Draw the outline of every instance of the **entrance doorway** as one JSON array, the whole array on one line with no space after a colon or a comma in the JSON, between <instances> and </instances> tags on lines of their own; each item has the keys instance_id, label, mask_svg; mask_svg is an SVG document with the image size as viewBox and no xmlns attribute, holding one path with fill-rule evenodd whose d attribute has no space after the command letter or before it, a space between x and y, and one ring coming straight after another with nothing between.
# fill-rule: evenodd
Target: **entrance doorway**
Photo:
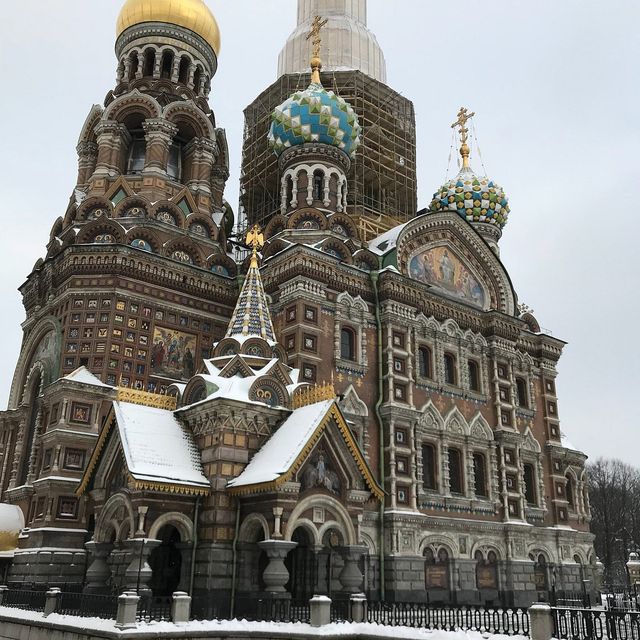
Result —
<instances>
[{"instance_id":1,"label":"entrance doorway","mask_svg":"<svg viewBox=\"0 0 640 640\"><path fill-rule=\"evenodd\" d=\"M293 532L292 541L298 543L297 547L289 553L285 561L289 574L289 581L285 589L291 594L293 602L307 602L314 594L317 578L317 565L311 537L304 528L298 528Z\"/></svg>"},{"instance_id":2,"label":"entrance doorway","mask_svg":"<svg viewBox=\"0 0 640 640\"><path fill-rule=\"evenodd\" d=\"M161 545L155 548L150 555L149 562L153 574L149 585L155 597L163 597L170 596L177 590L180 583L182 566L182 555L178 546L182 540L178 531L173 525L166 525L160 529L158 537L161 541Z\"/></svg>"}]
</instances>

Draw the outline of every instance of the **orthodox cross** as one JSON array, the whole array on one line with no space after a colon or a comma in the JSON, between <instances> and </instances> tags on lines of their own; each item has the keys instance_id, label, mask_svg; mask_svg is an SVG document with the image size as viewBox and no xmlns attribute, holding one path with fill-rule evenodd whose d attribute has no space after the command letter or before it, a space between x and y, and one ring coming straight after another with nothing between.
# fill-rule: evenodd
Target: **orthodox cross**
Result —
<instances>
[{"instance_id":1,"label":"orthodox cross","mask_svg":"<svg viewBox=\"0 0 640 640\"><path fill-rule=\"evenodd\" d=\"M257 256L258 250L262 248L265 243L264 236L259 225L255 224L249 231L246 238L246 244L253 250L251 262L251 266L257 266Z\"/></svg>"},{"instance_id":2,"label":"orthodox cross","mask_svg":"<svg viewBox=\"0 0 640 640\"><path fill-rule=\"evenodd\" d=\"M469 168L469 160L470 150L467 143L469 130L466 125L471 118L475 116L475 112L469 113L467 108L461 107L459 112L457 121L452 124L451 128L459 127L459 131L461 142L460 152L463 159L463 168Z\"/></svg>"},{"instance_id":3,"label":"orthodox cross","mask_svg":"<svg viewBox=\"0 0 640 640\"><path fill-rule=\"evenodd\" d=\"M328 19L323 20L320 16L316 15L312 23L312 27L310 32L307 36L307 40L312 39L313 48L312 55L313 58L319 58L320 56L322 39L320 34L323 27L328 23Z\"/></svg>"}]
</instances>

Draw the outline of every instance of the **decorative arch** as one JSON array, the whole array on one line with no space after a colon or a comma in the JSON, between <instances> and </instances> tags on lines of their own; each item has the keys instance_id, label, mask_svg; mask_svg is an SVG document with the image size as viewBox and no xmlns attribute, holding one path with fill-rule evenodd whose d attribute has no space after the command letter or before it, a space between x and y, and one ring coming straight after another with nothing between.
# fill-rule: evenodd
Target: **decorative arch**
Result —
<instances>
[{"instance_id":1,"label":"decorative arch","mask_svg":"<svg viewBox=\"0 0 640 640\"><path fill-rule=\"evenodd\" d=\"M507 557L506 548L503 544L492 539L483 539L481 538L475 542L472 546L469 557L473 559L477 551L480 551L486 560L489 552L492 551L496 554L498 562L499 561Z\"/></svg>"},{"instance_id":2,"label":"decorative arch","mask_svg":"<svg viewBox=\"0 0 640 640\"><path fill-rule=\"evenodd\" d=\"M101 196L94 196L84 200L76 211L75 220L81 222L92 221L98 219L112 217L113 211L113 206L111 202L107 197Z\"/></svg>"},{"instance_id":3,"label":"decorative arch","mask_svg":"<svg viewBox=\"0 0 640 640\"><path fill-rule=\"evenodd\" d=\"M327 218L323 213L316 209L305 208L295 212L289 219L287 226L288 229L297 229L313 231L324 231L328 229L329 224Z\"/></svg>"},{"instance_id":4,"label":"decorative arch","mask_svg":"<svg viewBox=\"0 0 640 640\"><path fill-rule=\"evenodd\" d=\"M116 533L118 541L122 540L120 536L122 525L126 523L130 532L135 531L135 521L133 508L129 496L123 493L117 493L111 496L102 508L96 519L96 526L93 539L97 542L111 542L108 533L112 528ZM117 517L120 510L124 511L122 519Z\"/></svg>"},{"instance_id":5,"label":"decorative arch","mask_svg":"<svg viewBox=\"0 0 640 640\"><path fill-rule=\"evenodd\" d=\"M162 244L157 234L149 228L145 226L137 226L132 228L127 232L125 240L126 244L133 247L142 250L149 251L149 249L140 243L136 243L137 240L142 240L148 244L152 253L159 253L161 249Z\"/></svg>"},{"instance_id":6,"label":"decorative arch","mask_svg":"<svg viewBox=\"0 0 640 640\"><path fill-rule=\"evenodd\" d=\"M464 436L469 435L469 427L464 416L457 407L453 407L444 419L444 430L457 435Z\"/></svg>"},{"instance_id":7,"label":"decorative arch","mask_svg":"<svg viewBox=\"0 0 640 640\"><path fill-rule=\"evenodd\" d=\"M288 223L286 217L280 214L274 216L267 225L264 232L264 236L266 240L276 235L286 229Z\"/></svg>"},{"instance_id":8,"label":"decorative arch","mask_svg":"<svg viewBox=\"0 0 640 640\"><path fill-rule=\"evenodd\" d=\"M173 202L166 200L155 204L151 212L151 217L163 223L182 229L185 227L185 213Z\"/></svg>"},{"instance_id":9,"label":"decorative arch","mask_svg":"<svg viewBox=\"0 0 640 640\"><path fill-rule=\"evenodd\" d=\"M259 513L254 512L245 517L239 529L238 540L244 542L255 542L256 532L262 532L264 541L270 539L269 527L268 523L264 515Z\"/></svg>"},{"instance_id":10,"label":"decorative arch","mask_svg":"<svg viewBox=\"0 0 640 640\"><path fill-rule=\"evenodd\" d=\"M445 422L437 407L435 405L432 400L429 400L427 404L422 408L421 413L422 414L419 420L419 426L425 428L430 431L443 431Z\"/></svg>"},{"instance_id":11,"label":"decorative arch","mask_svg":"<svg viewBox=\"0 0 640 640\"><path fill-rule=\"evenodd\" d=\"M344 238L349 238L357 240L359 236L357 227L351 217L342 213L335 213L328 217L329 229ZM343 234L339 229L340 229L344 230Z\"/></svg>"},{"instance_id":12,"label":"decorative arch","mask_svg":"<svg viewBox=\"0 0 640 640\"><path fill-rule=\"evenodd\" d=\"M342 399L339 404L341 409L345 414L354 415L361 417L368 417L369 411L365 402L361 400L352 383L344 393Z\"/></svg>"},{"instance_id":13,"label":"decorative arch","mask_svg":"<svg viewBox=\"0 0 640 640\"><path fill-rule=\"evenodd\" d=\"M353 260L350 249L345 243L333 238L328 238L322 243L321 250L327 254L337 258L347 264L352 264Z\"/></svg>"},{"instance_id":14,"label":"decorative arch","mask_svg":"<svg viewBox=\"0 0 640 640\"><path fill-rule=\"evenodd\" d=\"M471 436L479 440L485 440L492 441L494 438L492 429L480 412L478 412L469 425L469 431Z\"/></svg>"},{"instance_id":15,"label":"decorative arch","mask_svg":"<svg viewBox=\"0 0 640 640\"><path fill-rule=\"evenodd\" d=\"M95 104L97 105L93 105L84 123L79 136L78 143L79 144L86 142L94 142L96 138L95 128L104 114L104 110L102 106Z\"/></svg>"},{"instance_id":16,"label":"decorative arch","mask_svg":"<svg viewBox=\"0 0 640 640\"><path fill-rule=\"evenodd\" d=\"M149 530L149 538L154 539L158 539L159 531L165 526L170 525L175 527L179 531L181 542L186 543L192 542L194 538L193 523L191 519L184 514L177 512L170 512L163 514L156 519Z\"/></svg>"},{"instance_id":17,"label":"decorative arch","mask_svg":"<svg viewBox=\"0 0 640 640\"><path fill-rule=\"evenodd\" d=\"M219 275L232 278L237 275L237 265L232 259L225 255L220 253L209 256L206 263L208 270Z\"/></svg>"},{"instance_id":18,"label":"decorative arch","mask_svg":"<svg viewBox=\"0 0 640 640\"><path fill-rule=\"evenodd\" d=\"M173 239L164 245L163 252L166 257L188 264L199 267L203 267L204 261L201 250L195 242L190 238L185 237ZM187 254L191 261L184 260L179 257L178 253L183 254Z\"/></svg>"},{"instance_id":19,"label":"decorative arch","mask_svg":"<svg viewBox=\"0 0 640 640\"><path fill-rule=\"evenodd\" d=\"M54 223L51 230L49 240L51 242L55 240L55 238L59 236L63 229L64 223L62 216L58 218Z\"/></svg>"},{"instance_id":20,"label":"decorative arch","mask_svg":"<svg viewBox=\"0 0 640 640\"><path fill-rule=\"evenodd\" d=\"M541 452L541 446L534 436L529 426L525 431L522 446L523 448L538 454Z\"/></svg>"},{"instance_id":21,"label":"decorative arch","mask_svg":"<svg viewBox=\"0 0 640 640\"><path fill-rule=\"evenodd\" d=\"M108 120L122 122L131 114L136 113L143 115L144 119L160 118L163 110L157 100L148 94L142 93L137 89L136 89L117 98L108 106L103 115L103 120Z\"/></svg>"},{"instance_id":22,"label":"decorative arch","mask_svg":"<svg viewBox=\"0 0 640 640\"><path fill-rule=\"evenodd\" d=\"M190 233L201 237L203 237L216 242L218 234L218 229L211 219L211 218L197 212L187 215L186 222L186 226ZM196 225L201 225L206 233L202 234L192 229Z\"/></svg>"},{"instance_id":23,"label":"decorative arch","mask_svg":"<svg viewBox=\"0 0 640 640\"><path fill-rule=\"evenodd\" d=\"M454 558L459 556L459 548L454 538L445 534L437 534L439 535L427 534L421 541L418 548L420 556L424 556L426 550L430 548L437 551L441 548L445 549L449 555L449 558Z\"/></svg>"},{"instance_id":24,"label":"decorative arch","mask_svg":"<svg viewBox=\"0 0 640 640\"><path fill-rule=\"evenodd\" d=\"M201 109L200 110L193 100L187 101L179 101L173 102L164 108L163 114L166 120L179 127L181 123L187 123L195 131L195 137L206 138L210 140L215 140L215 134L214 128L210 121L205 117Z\"/></svg>"},{"instance_id":25,"label":"decorative arch","mask_svg":"<svg viewBox=\"0 0 640 640\"><path fill-rule=\"evenodd\" d=\"M138 218L143 219L149 217L150 204L146 198L138 195L135 195L124 198L116 205L113 216L115 218Z\"/></svg>"},{"instance_id":26,"label":"decorative arch","mask_svg":"<svg viewBox=\"0 0 640 640\"><path fill-rule=\"evenodd\" d=\"M248 394L251 401L264 403L270 406L276 406L287 407L289 403L289 395L285 386L278 380L272 377L268 377L264 376L255 381L251 387Z\"/></svg>"},{"instance_id":27,"label":"decorative arch","mask_svg":"<svg viewBox=\"0 0 640 640\"><path fill-rule=\"evenodd\" d=\"M296 506L288 518L285 530L284 537L286 541L291 541L293 533L301 523L310 521L302 519L302 514L314 507L323 507L331 512L339 530L343 537L346 545L354 545L358 543L356 531L352 520L349 514L340 501L328 495L315 494L302 499ZM320 544L316 527L311 523L315 533L316 543Z\"/></svg>"},{"instance_id":28,"label":"decorative arch","mask_svg":"<svg viewBox=\"0 0 640 640\"><path fill-rule=\"evenodd\" d=\"M97 242L96 238L101 235L113 237L112 243L105 240L105 244L113 243L124 244L126 235L126 230L117 222L111 219L99 219L85 225L78 234L76 244L89 244Z\"/></svg>"}]
</instances>

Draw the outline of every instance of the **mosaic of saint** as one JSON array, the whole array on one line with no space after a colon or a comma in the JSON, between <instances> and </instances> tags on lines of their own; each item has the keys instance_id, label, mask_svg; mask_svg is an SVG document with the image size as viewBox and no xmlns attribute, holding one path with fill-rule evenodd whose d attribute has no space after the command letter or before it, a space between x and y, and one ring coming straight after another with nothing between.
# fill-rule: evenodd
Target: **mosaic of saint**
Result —
<instances>
[{"instance_id":1,"label":"mosaic of saint","mask_svg":"<svg viewBox=\"0 0 640 640\"><path fill-rule=\"evenodd\" d=\"M151 368L154 374L166 376L170 378L186 380L191 378L195 373L196 336L171 329L156 327L154 332Z\"/></svg>"},{"instance_id":2,"label":"mosaic of saint","mask_svg":"<svg viewBox=\"0 0 640 640\"><path fill-rule=\"evenodd\" d=\"M448 247L436 247L420 252L411 259L409 265L409 273L412 278L437 287L456 297L476 306L485 308L485 293L479 282L469 270Z\"/></svg>"}]
</instances>

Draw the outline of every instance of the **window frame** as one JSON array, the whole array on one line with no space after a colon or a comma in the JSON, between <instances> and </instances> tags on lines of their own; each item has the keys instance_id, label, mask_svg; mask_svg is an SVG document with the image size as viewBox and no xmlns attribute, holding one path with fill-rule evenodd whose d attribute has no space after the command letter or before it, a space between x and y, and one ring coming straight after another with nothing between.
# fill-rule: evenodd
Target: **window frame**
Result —
<instances>
[{"instance_id":1,"label":"window frame","mask_svg":"<svg viewBox=\"0 0 640 640\"><path fill-rule=\"evenodd\" d=\"M357 333L355 329L348 325L342 325L340 328L340 358L345 361L357 363L358 362L357 343ZM349 336L349 349L350 355L345 355L345 336Z\"/></svg>"},{"instance_id":2,"label":"window frame","mask_svg":"<svg viewBox=\"0 0 640 640\"><path fill-rule=\"evenodd\" d=\"M458 384L457 357L452 353L447 351L443 354L444 372L444 381L446 385L453 386L457 386ZM451 370L449 369L448 362L451 362ZM451 373L452 375L450 380L449 374Z\"/></svg>"},{"instance_id":3,"label":"window frame","mask_svg":"<svg viewBox=\"0 0 640 640\"><path fill-rule=\"evenodd\" d=\"M456 447L449 447L447 454L448 458L449 474L449 490L452 495L459 496L466 496L465 487L465 478L463 462L463 450ZM457 455L457 469L458 473L455 476L457 480L456 485L459 490L454 490L452 479L455 477L452 473L452 456L453 454Z\"/></svg>"}]
</instances>

